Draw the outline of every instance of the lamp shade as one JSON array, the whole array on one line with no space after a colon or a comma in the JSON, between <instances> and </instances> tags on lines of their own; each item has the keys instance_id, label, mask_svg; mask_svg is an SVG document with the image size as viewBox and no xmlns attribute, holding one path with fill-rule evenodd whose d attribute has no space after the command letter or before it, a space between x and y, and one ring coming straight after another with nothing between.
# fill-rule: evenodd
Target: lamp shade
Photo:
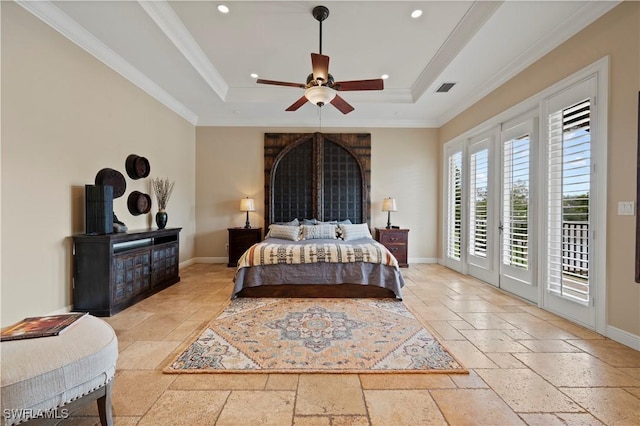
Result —
<instances>
[{"instance_id":1,"label":"lamp shade","mask_svg":"<svg viewBox=\"0 0 640 426\"><path fill-rule=\"evenodd\" d=\"M312 86L305 90L305 97L313 104L320 106L322 106L332 101L336 97L336 92L332 89L326 86Z\"/></svg>"},{"instance_id":2,"label":"lamp shade","mask_svg":"<svg viewBox=\"0 0 640 426\"><path fill-rule=\"evenodd\" d=\"M254 200L250 198L246 197L248 198L241 199L240 204L240 211L244 211L247 212L251 211L255 211Z\"/></svg>"},{"instance_id":3,"label":"lamp shade","mask_svg":"<svg viewBox=\"0 0 640 426\"><path fill-rule=\"evenodd\" d=\"M385 198L383 201L381 210L389 212L390 211L397 211L396 200L392 198Z\"/></svg>"}]
</instances>

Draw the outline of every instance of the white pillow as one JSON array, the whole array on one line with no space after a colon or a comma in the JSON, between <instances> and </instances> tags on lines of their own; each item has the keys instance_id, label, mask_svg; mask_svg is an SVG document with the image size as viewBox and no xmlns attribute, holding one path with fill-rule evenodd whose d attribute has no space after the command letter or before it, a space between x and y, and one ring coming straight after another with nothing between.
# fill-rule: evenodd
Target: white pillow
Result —
<instances>
[{"instance_id":1,"label":"white pillow","mask_svg":"<svg viewBox=\"0 0 640 426\"><path fill-rule=\"evenodd\" d=\"M269 226L269 238L276 238L294 241L299 241L300 228L297 226L273 224Z\"/></svg>"},{"instance_id":2,"label":"white pillow","mask_svg":"<svg viewBox=\"0 0 640 426\"><path fill-rule=\"evenodd\" d=\"M273 224L275 224L279 225L294 226L299 226L299 220L296 218L294 218L294 219L288 222L278 222Z\"/></svg>"},{"instance_id":3,"label":"white pillow","mask_svg":"<svg viewBox=\"0 0 640 426\"><path fill-rule=\"evenodd\" d=\"M321 224L317 225L301 225L301 229L302 239L306 240L313 239L336 239L336 232L337 226L334 224Z\"/></svg>"},{"instance_id":4,"label":"white pillow","mask_svg":"<svg viewBox=\"0 0 640 426\"><path fill-rule=\"evenodd\" d=\"M340 224L339 226L342 233L342 237L345 241L357 239L362 238L372 238L370 231L367 224Z\"/></svg>"}]
</instances>

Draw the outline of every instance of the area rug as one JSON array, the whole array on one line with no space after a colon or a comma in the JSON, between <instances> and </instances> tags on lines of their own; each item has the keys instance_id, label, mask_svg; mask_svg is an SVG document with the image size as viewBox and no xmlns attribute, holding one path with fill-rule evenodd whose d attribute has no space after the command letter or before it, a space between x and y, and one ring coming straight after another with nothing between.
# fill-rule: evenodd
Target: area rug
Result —
<instances>
[{"instance_id":1,"label":"area rug","mask_svg":"<svg viewBox=\"0 0 640 426\"><path fill-rule=\"evenodd\" d=\"M468 372L416 318L402 302L391 299L358 299L236 298L162 371L166 373L231 373L246 372L281 373L463 373Z\"/></svg>"}]
</instances>

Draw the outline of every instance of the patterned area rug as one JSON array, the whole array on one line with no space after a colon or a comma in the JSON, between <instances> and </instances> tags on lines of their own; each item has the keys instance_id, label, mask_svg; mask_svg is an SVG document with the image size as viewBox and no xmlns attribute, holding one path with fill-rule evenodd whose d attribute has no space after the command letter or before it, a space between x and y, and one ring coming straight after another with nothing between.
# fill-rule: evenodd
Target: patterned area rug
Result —
<instances>
[{"instance_id":1,"label":"patterned area rug","mask_svg":"<svg viewBox=\"0 0 640 426\"><path fill-rule=\"evenodd\" d=\"M415 317L402 302L389 299L316 299L238 298L233 300L177 358L162 371L169 373L253 372L280 373L340 372L347 373L417 372L424 373L464 373L468 372Z\"/></svg>"}]
</instances>

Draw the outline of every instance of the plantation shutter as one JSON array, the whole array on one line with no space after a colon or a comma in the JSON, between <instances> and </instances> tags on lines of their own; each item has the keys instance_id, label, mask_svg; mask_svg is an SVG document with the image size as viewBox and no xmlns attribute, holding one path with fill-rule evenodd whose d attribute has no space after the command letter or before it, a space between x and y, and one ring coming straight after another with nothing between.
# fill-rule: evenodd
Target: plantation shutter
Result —
<instances>
[{"instance_id":1,"label":"plantation shutter","mask_svg":"<svg viewBox=\"0 0 640 426\"><path fill-rule=\"evenodd\" d=\"M448 156L447 199L447 248L446 246L447 257L459 261L461 258L461 241L462 219L462 152L458 151Z\"/></svg>"},{"instance_id":2,"label":"plantation shutter","mask_svg":"<svg viewBox=\"0 0 640 426\"><path fill-rule=\"evenodd\" d=\"M591 241L590 237L591 162L591 99L588 98L548 114L548 201L547 218L548 222L547 249L547 290L559 296L584 304L590 303L590 267L589 258Z\"/></svg>"},{"instance_id":3,"label":"plantation shutter","mask_svg":"<svg viewBox=\"0 0 640 426\"><path fill-rule=\"evenodd\" d=\"M530 135L526 134L503 142L503 207L502 224L503 228L502 239L502 261L503 265L529 270L529 235L530 201L529 193L530 185L529 171L530 167Z\"/></svg>"},{"instance_id":4,"label":"plantation shutter","mask_svg":"<svg viewBox=\"0 0 640 426\"><path fill-rule=\"evenodd\" d=\"M469 254L475 256L483 258L487 258L488 218L488 175L489 171L488 166L488 158L489 150L485 148L470 154L469 160L470 164L469 172L470 176L469 208L470 213L469 234Z\"/></svg>"}]
</instances>

